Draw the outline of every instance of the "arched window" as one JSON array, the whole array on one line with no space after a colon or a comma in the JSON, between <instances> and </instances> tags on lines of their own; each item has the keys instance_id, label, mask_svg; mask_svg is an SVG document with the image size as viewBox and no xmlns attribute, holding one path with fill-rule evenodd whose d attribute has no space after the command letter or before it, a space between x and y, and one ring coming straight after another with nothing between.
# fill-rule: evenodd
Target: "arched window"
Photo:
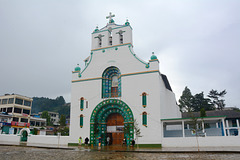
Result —
<instances>
[{"instance_id":1,"label":"arched window","mask_svg":"<svg viewBox=\"0 0 240 160\"><path fill-rule=\"evenodd\" d=\"M83 126L83 117L84 117L81 113L80 118L80 128L84 127Z\"/></svg>"},{"instance_id":2,"label":"arched window","mask_svg":"<svg viewBox=\"0 0 240 160\"><path fill-rule=\"evenodd\" d=\"M147 105L147 96L146 92L143 92L142 95L142 106L145 108Z\"/></svg>"},{"instance_id":3,"label":"arched window","mask_svg":"<svg viewBox=\"0 0 240 160\"><path fill-rule=\"evenodd\" d=\"M123 33L126 31L118 30L120 31L115 34L119 34L119 43L122 44L123 44Z\"/></svg>"},{"instance_id":4,"label":"arched window","mask_svg":"<svg viewBox=\"0 0 240 160\"><path fill-rule=\"evenodd\" d=\"M112 28L110 26L108 29L110 33L109 38L109 45L112 45Z\"/></svg>"},{"instance_id":5,"label":"arched window","mask_svg":"<svg viewBox=\"0 0 240 160\"><path fill-rule=\"evenodd\" d=\"M147 126L147 112L143 112L142 115L142 125Z\"/></svg>"},{"instance_id":6,"label":"arched window","mask_svg":"<svg viewBox=\"0 0 240 160\"><path fill-rule=\"evenodd\" d=\"M121 97L121 74L118 68L113 66L108 68L103 72L102 79L102 98L119 97Z\"/></svg>"},{"instance_id":7,"label":"arched window","mask_svg":"<svg viewBox=\"0 0 240 160\"><path fill-rule=\"evenodd\" d=\"M80 110L83 111L84 107L84 98L82 96L80 99Z\"/></svg>"},{"instance_id":8,"label":"arched window","mask_svg":"<svg viewBox=\"0 0 240 160\"><path fill-rule=\"evenodd\" d=\"M121 33L119 36L120 40L119 38L120 41L120 44L123 44L123 35Z\"/></svg>"}]
</instances>

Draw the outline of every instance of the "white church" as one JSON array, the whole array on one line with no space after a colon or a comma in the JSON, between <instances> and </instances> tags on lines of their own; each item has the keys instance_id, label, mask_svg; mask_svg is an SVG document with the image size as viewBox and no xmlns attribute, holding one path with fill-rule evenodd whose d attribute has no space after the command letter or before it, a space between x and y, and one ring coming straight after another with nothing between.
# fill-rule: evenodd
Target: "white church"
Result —
<instances>
[{"instance_id":1,"label":"white church","mask_svg":"<svg viewBox=\"0 0 240 160\"><path fill-rule=\"evenodd\" d=\"M109 21L106 26L100 29L96 28L92 34L92 43L90 56L84 60L85 68L81 69L78 65L72 73L71 109L71 119L69 143L78 143L78 138L81 136L84 140L87 136L90 140L90 144L97 145L99 137L101 136L102 146L106 145L106 138L109 137L112 145L121 144L123 139L126 139L126 143L129 145L133 139L137 139L134 130L134 121L136 123L141 132L138 142L140 144L162 144L162 139L163 135L162 128L161 119L180 118L181 114L176 103L175 95L172 90L166 75L162 74L159 68L159 61L154 54L149 54L150 60L146 62L137 56L133 49L132 28L128 20L122 25L116 24L112 17L116 16L111 14L107 18Z\"/></svg>"}]
</instances>

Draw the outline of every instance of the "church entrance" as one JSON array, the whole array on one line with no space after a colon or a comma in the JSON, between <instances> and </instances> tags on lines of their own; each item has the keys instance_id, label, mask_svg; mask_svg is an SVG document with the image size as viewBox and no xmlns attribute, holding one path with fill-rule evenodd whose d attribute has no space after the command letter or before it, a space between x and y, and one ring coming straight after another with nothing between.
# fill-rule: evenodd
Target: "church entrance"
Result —
<instances>
[{"instance_id":1,"label":"church entrance","mask_svg":"<svg viewBox=\"0 0 240 160\"><path fill-rule=\"evenodd\" d=\"M130 145L130 143L134 138L134 119L133 114L130 108L127 104L122 101L118 99L108 99L101 102L96 106L92 112L90 120L90 143L95 146L99 145L104 146L108 145L108 139L110 138L110 142L109 144L116 145L122 144L123 139L125 139L126 145Z\"/></svg>"},{"instance_id":2,"label":"church entrance","mask_svg":"<svg viewBox=\"0 0 240 160\"><path fill-rule=\"evenodd\" d=\"M113 113L109 115L107 119L107 138L108 136L110 140L109 145L118 145L122 144L122 140L124 139L124 119L122 115L118 113Z\"/></svg>"}]
</instances>

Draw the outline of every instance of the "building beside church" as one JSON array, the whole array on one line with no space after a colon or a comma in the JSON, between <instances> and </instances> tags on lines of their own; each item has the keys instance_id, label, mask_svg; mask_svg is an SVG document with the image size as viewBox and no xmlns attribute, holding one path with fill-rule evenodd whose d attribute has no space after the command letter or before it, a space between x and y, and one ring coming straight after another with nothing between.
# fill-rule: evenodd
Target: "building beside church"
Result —
<instances>
[{"instance_id":1,"label":"building beside church","mask_svg":"<svg viewBox=\"0 0 240 160\"><path fill-rule=\"evenodd\" d=\"M82 138L89 137L90 143L96 146L101 136L101 145L106 145L106 138L110 137L111 144L121 144L124 138L128 146L136 136L134 130L134 124L138 123L137 127L141 130L141 135L138 139L139 144L162 144L162 130L161 119L172 118L180 118L181 114L177 105L175 97L166 75L162 74L159 67L159 61L156 55L152 54L150 60L146 62L140 58L133 51L132 28L128 20L122 25L116 24L113 19L114 15L111 14L107 17L109 21L106 26L100 29L96 28L92 33L92 43L90 55L84 60L85 68L81 69L78 65L72 73L71 106L71 119L69 143L78 143L78 139L81 135Z\"/></svg>"},{"instance_id":2,"label":"building beside church","mask_svg":"<svg viewBox=\"0 0 240 160\"><path fill-rule=\"evenodd\" d=\"M0 96L0 112L5 114L6 115L10 115L11 117L11 125L3 125L5 126L3 132L6 133L15 134L19 133L22 128L29 128L30 124L30 116L32 103L33 99L28 97L16 94L6 94L2 96Z\"/></svg>"}]
</instances>

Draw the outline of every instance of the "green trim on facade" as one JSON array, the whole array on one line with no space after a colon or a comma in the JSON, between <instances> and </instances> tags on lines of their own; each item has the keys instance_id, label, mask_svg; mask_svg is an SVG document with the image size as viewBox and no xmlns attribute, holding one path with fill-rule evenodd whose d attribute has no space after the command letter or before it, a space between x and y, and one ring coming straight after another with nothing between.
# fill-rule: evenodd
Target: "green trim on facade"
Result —
<instances>
[{"instance_id":1,"label":"green trim on facade","mask_svg":"<svg viewBox=\"0 0 240 160\"><path fill-rule=\"evenodd\" d=\"M129 25L124 25L125 26L115 27L117 28L112 28L112 30L121 28L128 27L128 26L132 29L133 28ZM91 34L102 33L100 32L110 31L107 29L103 30L95 31Z\"/></svg>"},{"instance_id":2,"label":"green trim on facade","mask_svg":"<svg viewBox=\"0 0 240 160\"><path fill-rule=\"evenodd\" d=\"M107 67L109 68L105 69L102 75L102 98L120 97L121 97L121 75L120 71L117 67L113 67L113 66L111 67ZM117 87L115 86L116 91L112 91L112 78L115 76L117 76L118 80L117 78Z\"/></svg>"},{"instance_id":3,"label":"green trim on facade","mask_svg":"<svg viewBox=\"0 0 240 160\"><path fill-rule=\"evenodd\" d=\"M90 56L91 54L91 56L89 61L81 73L82 74L84 72L91 62L93 54L93 52L91 52Z\"/></svg>"},{"instance_id":4,"label":"green trim on facade","mask_svg":"<svg viewBox=\"0 0 240 160\"><path fill-rule=\"evenodd\" d=\"M195 118L200 119L204 118L202 119L206 118L204 119L209 118L225 118L228 116L210 116L206 117L195 117ZM161 119L161 121L172 120L186 120L187 119L191 120L193 118L190 117L188 118L179 118L165 119Z\"/></svg>"},{"instance_id":5,"label":"green trim on facade","mask_svg":"<svg viewBox=\"0 0 240 160\"><path fill-rule=\"evenodd\" d=\"M127 44L121 44L107 47L97 49L93 49L92 52L102 50L113 48L123 46L127 46L125 45L130 46L134 46L130 43L125 43ZM115 50L116 50L116 49L115 48Z\"/></svg>"},{"instance_id":6,"label":"green trim on facade","mask_svg":"<svg viewBox=\"0 0 240 160\"><path fill-rule=\"evenodd\" d=\"M149 63L147 63L143 61L136 56L137 55L133 53L130 48L132 46L128 46L129 48L129 50L134 57L139 61L144 64L145 64L145 67L148 68L149 68Z\"/></svg>"},{"instance_id":7,"label":"green trim on facade","mask_svg":"<svg viewBox=\"0 0 240 160\"><path fill-rule=\"evenodd\" d=\"M141 148L162 148L162 144L139 144L137 145ZM137 146L136 144L135 147Z\"/></svg>"},{"instance_id":8,"label":"green trim on facade","mask_svg":"<svg viewBox=\"0 0 240 160\"><path fill-rule=\"evenodd\" d=\"M159 70L156 70L152 71L142 72L136 73L132 73L124 75L125 74L121 75L122 77L127 76L137 75L141 74L145 74L150 73L159 72Z\"/></svg>"},{"instance_id":9,"label":"green trim on facade","mask_svg":"<svg viewBox=\"0 0 240 160\"><path fill-rule=\"evenodd\" d=\"M155 70L151 71L141 72L136 73L124 74L121 75L121 77L130 76L142 74L145 74L158 72L159 74L159 70ZM97 80L102 79L102 77L98 77L96 78L91 78L87 79L77 80L72 81L72 83L81 82L86 81Z\"/></svg>"},{"instance_id":10,"label":"green trim on facade","mask_svg":"<svg viewBox=\"0 0 240 160\"><path fill-rule=\"evenodd\" d=\"M68 143L68 146L78 146L80 144L78 143Z\"/></svg>"},{"instance_id":11,"label":"green trim on facade","mask_svg":"<svg viewBox=\"0 0 240 160\"><path fill-rule=\"evenodd\" d=\"M124 122L124 137L125 137L127 141L127 145L130 145L131 142L134 137L134 117L131 108L124 102L120 100L116 99L110 99L102 101L98 104L92 112L90 120L90 144L92 144L97 147L98 142L98 138L101 137L102 141L101 145L105 147L106 143L107 124L106 124L108 116L113 113L117 113L123 116Z\"/></svg>"}]
</instances>

